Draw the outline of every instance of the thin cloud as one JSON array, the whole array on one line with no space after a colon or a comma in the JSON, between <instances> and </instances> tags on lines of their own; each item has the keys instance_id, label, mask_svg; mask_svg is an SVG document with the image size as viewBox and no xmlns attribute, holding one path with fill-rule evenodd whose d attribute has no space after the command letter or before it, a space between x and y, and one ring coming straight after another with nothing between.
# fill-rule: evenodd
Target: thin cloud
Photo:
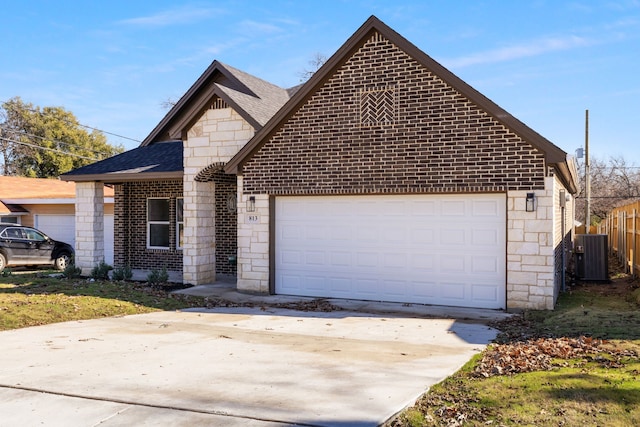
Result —
<instances>
[{"instance_id":1,"label":"thin cloud","mask_svg":"<svg viewBox=\"0 0 640 427\"><path fill-rule=\"evenodd\" d=\"M448 65L446 66L460 68L474 65L496 63L517 59L542 55L547 53L567 50L584 47L588 46L592 44L588 39L576 36L540 39L529 43L509 46L477 53L470 55L442 61Z\"/></svg>"},{"instance_id":2,"label":"thin cloud","mask_svg":"<svg viewBox=\"0 0 640 427\"><path fill-rule=\"evenodd\" d=\"M178 9L173 9L162 11L152 15L121 20L116 23L122 25L144 27L161 27L195 22L209 17L213 15L221 13L221 11L216 9L183 7Z\"/></svg>"},{"instance_id":3,"label":"thin cloud","mask_svg":"<svg viewBox=\"0 0 640 427\"><path fill-rule=\"evenodd\" d=\"M282 32L284 30L282 28L276 25L272 24L259 22L251 20L245 20L239 23L239 27L242 32L268 34L273 34Z\"/></svg>"}]
</instances>

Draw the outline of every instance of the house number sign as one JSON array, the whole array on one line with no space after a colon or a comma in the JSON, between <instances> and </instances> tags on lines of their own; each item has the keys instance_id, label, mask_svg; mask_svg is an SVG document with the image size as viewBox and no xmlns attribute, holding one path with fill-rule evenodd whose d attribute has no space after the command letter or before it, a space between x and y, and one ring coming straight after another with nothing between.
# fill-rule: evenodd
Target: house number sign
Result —
<instances>
[{"instance_id":1,"label":"house number sign","mask_svg":"<svg viewBox=\"0 0 640 427\"><path fill-rule=\"evenodd\" d=\"M259 223L259 215L253 214L251 214L246 216L246 222L249 224L254 224Z\"/></svg>"}]
</instances>

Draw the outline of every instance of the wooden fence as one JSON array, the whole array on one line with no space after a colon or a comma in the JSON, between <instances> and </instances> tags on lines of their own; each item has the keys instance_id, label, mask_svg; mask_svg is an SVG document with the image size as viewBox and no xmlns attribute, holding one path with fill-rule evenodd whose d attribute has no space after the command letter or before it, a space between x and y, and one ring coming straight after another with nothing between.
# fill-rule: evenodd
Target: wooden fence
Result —
<instances>
[{"instance_id":1,"label":"wooden fence","mask_svg":"<svg viewBox=\"0 0 640 427\"><path fill-rule=\"evenodd\" d=\"M637 276L640 272L640 201L631 204L616 208L599 224L598 229L599 233L608 235L609 249L610 254L615 255L625 267L627 273Z\"/></svg>"}]
</instances>

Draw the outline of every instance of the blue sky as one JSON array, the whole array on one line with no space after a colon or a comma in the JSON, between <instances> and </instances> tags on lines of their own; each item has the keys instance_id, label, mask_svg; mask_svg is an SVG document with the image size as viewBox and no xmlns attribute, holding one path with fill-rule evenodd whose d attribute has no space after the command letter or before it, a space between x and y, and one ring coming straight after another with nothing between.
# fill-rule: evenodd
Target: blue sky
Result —
<instances>
[{"instance_id":1,"label":"blue sky","mask_svg":"<svg viewBox=\"0 0 640 427\"><path fill-rule=\"evenodd\" d=\"M463 0L367 1L330 0L212 1L25 1L2 2L3 17L0 27L0 102L15 96L39 106L61 106L74 113L83 124L141 141L167 112L160 104L169 99L177 100L215 59L284 87L299 85L301 71L310 68L309 62L317 53L330 56L373 14L489 98L570 154L584 144L585 110L590 110L590 148L592 155L604 159L619 156L638 166L640 161L640 0L502 1ZM109 135L109 141L133 149L139 143Z\"/></svg>"}]
</instances>

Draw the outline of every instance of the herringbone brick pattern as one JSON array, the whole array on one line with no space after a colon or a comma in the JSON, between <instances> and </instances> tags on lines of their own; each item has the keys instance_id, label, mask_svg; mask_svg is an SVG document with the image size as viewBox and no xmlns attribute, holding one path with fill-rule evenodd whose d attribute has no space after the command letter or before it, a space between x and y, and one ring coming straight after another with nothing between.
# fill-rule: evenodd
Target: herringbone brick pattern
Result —
<instances>
[{"instance_id":1,"label":"herringbone brick pattern","mask_svg":"<svg viewBox=\"0 0 640 427\"><path fill-rule=\"evenodd\" d=\"M248 194L273 194L435 193L496 192L543 189L546 172L544 155L405 52L376 32L339 67L326 80L284 123L243 167L244 191Z\"/></svg>"}]
</instances>

